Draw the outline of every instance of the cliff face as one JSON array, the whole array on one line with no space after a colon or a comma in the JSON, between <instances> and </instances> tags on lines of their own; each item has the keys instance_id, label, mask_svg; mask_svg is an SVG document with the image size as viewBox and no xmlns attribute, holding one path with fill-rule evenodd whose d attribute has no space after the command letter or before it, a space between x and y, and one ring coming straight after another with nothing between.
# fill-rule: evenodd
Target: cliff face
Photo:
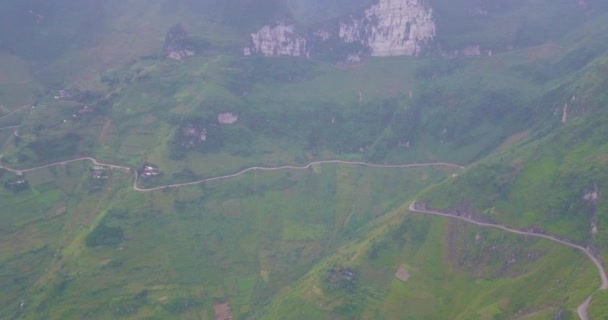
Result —
<instances>
[{"instance_id":1,"label":"cliff face","mask_svg":"<svg viewBox=\"0 0 608 320\"><path fill-rule=\"evenodd\" d=\"M306 55L306 39L296 33L294 26L290 25L279 24L273 27L269 26L262 27L258 32L251 34L251 45L245 48L243 53L247 56L254 54L260 54L266 56L302 56Z\"/></svg>"},{"instance_id":2,"label":"cliff face","mask_svg":"<svg viewBox=\"0 0 608 320\"><path fill-rule=\"evenodd\" d=\"M407 55L412 56L420 54L426 45L435 38L435 24L431 8L426 7L421 0L379 0L377 4L371 6L358 17L342 18L333 29L324 28L320 30L313 31L308 34L299 33L293 26L279 24L273 27L265 26L251 36L251 44L244 49L244 55L259 54L266 56L306 56L310 54L315 55L317 48L314 44L327 47L327 42L333 42L337 46L344 44L357 44L356 48L365 48L364 52L373 56L392 56ZM345 56L362 54L361 49L356 52L345 52Z\"/></svg>"},{"instance_id":3,"label":"cliff face","mask_svg":"<svg viewBox=\"0 0 608 320\"><path fill-rule=\"evenodd\" d=\"M424 45L433 40L435 36L435 25L431 9L426 7L418 0L381 0L378 4L374 5L365 11L363 18L340 23L339 37L347 43L360 42L368 46L373 56L379 56L418 55L422 50Z\"/></svg>"}]
</instances>

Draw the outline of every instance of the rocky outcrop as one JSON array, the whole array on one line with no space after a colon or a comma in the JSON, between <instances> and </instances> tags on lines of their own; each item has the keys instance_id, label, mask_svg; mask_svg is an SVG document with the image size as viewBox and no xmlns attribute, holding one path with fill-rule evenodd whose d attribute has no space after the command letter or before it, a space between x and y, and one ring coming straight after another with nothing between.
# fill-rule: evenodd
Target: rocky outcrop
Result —
<instances>
[{"instance_id":1,"label":"rocky outcrop","mask_svg":"<svg viewBox=\"0 0 608 320\"><path fill-rule=\"evenodd\" d=\"M407 55L412 56L420 54L424 46L433 40L436 34L436 29L431 9L424 6L420 0L380 0L379 3L366 10L363 17L359 19L354 19L340 24L339 36L346 43L359 42L369 47L372 56L390 56Z\"/></svg>"},{"instance_id":2,"label":"rocky outcrop","mask_svg":"<svg viewBox=\"0 0 608 320\"><path fill-rule=\"evenodd\" d=\"M267 56L298 56L323 55L331 51L334 55L339 51L343 62L347 62L354 57L362 54L376 56L396 56L405 55L412 56L419 55L430 42L434 40L436 33L436 29L432 9L426 6L422 0L378 0L377 4L373 5L357 16L353 16L328 23L322 27L307 33L298 32L294 26L281 23L274 26L267 25L251 35L251 44L243 49L243 53L247 56L257 54Z\"/></svg>"},{"instance_id":3,"label":"rocky outcrop","mask_svg":"<svg viewBox=\"0 0 608 320\"><path fill-rule=\"evenodd\" d=\"M239 118L237 114L230 112L226 112L218 115L218 122L221 124L225 125L229 125L233 124L237 122Z\"/></svg>"},{"instance_id":4,"label":"rocky outcrop","mask_svg":"<svg viewBox=\"0 0 608 320\"><path fill-rule=\"evenodd\" d=\"M165 44L163 48L163 52L166 57L177 60L181 60L187 57L195 56L196 52L196 47L194 43L189 39L187 34L185 30L181 24L177 24L170 29L167 33L165 40Z\"/></svg>"},{"instance_id":5,"label":"rocky outcrop","mask_svg":"<svg viewBox=\"0 0 608 320\"><path fill-rule=\"evenodd\" d=\"M251 34L251 45L244 48L243 53L247 56L254 54L258 54L266 56L305 56L307 51L305 38L297 34L293 25L287 25L280 23L273 27L269 26L262 27L258 32Z\"/></svg>"}]
</instances>

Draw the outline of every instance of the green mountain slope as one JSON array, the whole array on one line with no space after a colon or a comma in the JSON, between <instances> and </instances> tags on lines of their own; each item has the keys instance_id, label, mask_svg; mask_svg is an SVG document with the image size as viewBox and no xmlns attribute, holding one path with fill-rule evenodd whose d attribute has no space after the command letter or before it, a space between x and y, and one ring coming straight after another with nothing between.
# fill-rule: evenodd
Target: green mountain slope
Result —
<instances>
[{"instance_id":1,"label":"green mountain slope","mask_svg":"<svg viewBox=\"0 0 608 320\"><path fill-rule=\"evenodd\" d=\"M606 317L607 293L598 289L598 272L583 253L557 243L407 211L412 201L518 229L550 234L585 247L608 262L606 207L606 112L608 80L608 5L601 0L425 1L437 20L437 38L420 57L365 57L355 64L336 62L332 54L306 57L267 57L242 55L252 33L267 24L292 23L305 34L359 15L374 1L214 0L43 1L31 0L0 3L0 288L0 318L12 319L276 319L577 319L576 309L592 293L591 317ZM428 164L396 168L386 164Z\"/></svg>"},{"instance_id":2,"label":"green mountain slope","mask_svg":"<svg viewBox=\"0 0 608 320\"><path fill-rule=\"evenodd\" d=\"M603 89L606 84L605 71L607 66L608 56L603 55L585 68L572 82L568 82L551 93L561 96L564 105L558 109L560 121L547 136L534 140L529 139L505 148L488 159L472 166L462 175L426 192L422 199L440 207L453 206L472 207L491 218L522 226L535 226L543 228L548 232L564 236L585 244L592 244L605 248L602 226L603 202L601 191L606 178L603 169L603 159L606 151L605 140L606 133L603 125L606 115L604 106L608 101ZM592 227L597 225L598 233L592 233Z\"/></svg>"},{"instance_id":3,"label":"green mountain slope","mask_svg":"<svg viewBox=\"0 0 608 320\"><path fill-rule=\"evenodd\" d=\"M606 218L605 213L606 201L602 195L607 179L605 167L606 143L605 121L608 98L605 93L608 56L604 54L587 65L550 94L559 97L563 104L560 112L561 122L544 138L526 141L507 148L486 160L469 168L463 175L428 190L419 198L431 206L441 208L461 208L486 219L515 226L533 228L571 240L590 248L606 262ZM598 301L592 305L598 307L596 315L601 315L601 303L606 295L599 295Z\"/></svg>"},{"instance_id":4,"label":"green mountain slope","mask_svg":"<svg viewBox=\"0 0 608 320\"><path fill-rule=\"evenodd\" d=\"M548 319L560 315L565 319L573 318L575 309L595 287L599 279L591 262L572 264L571 260L584 259L581 254L550 243L475 227L458 222L406 213L405 206L382 221L381 225L368 234L367 240L353 243L342 248L334 255L320 263L285 294L278 297L259 315L260 319L507 319ZM405 270L406 278L397 275L400 269ZM353 279L348 277L352 271Z\"/></svg>"},{"instance_id":5,"label":"green mountain slope","mask_svg":"<svg viewBox=\"0 0 608 320\"><path fill-rule=\"evenodd\" d=\"M318 165L306 170L249 173L235 179L148 193L134 192L129 185L129 174L118 171L111 172L111 178L103 185L92 176L88 165L81 162L62 168L41 169L28 175L29 190L4 191L2 195L3 228L2 275L2 318L18 316L36 319L62 319L89 315L97 318L138 317L149 313L161 318L180 318L213 313L213 305L224 301L229 302L235 317L242 317L258 308L270 297L302 275L319 260L359 233L368 222L397 206L424 186L442 179L451 170L423 169L363 169L355 166L335 165ZM25 204L30 211L28 215L20 214ZM30 265L26 270L18 270L24 264ZM27 307L20 310L21 299Z\"/></svg>"}]
</instances>

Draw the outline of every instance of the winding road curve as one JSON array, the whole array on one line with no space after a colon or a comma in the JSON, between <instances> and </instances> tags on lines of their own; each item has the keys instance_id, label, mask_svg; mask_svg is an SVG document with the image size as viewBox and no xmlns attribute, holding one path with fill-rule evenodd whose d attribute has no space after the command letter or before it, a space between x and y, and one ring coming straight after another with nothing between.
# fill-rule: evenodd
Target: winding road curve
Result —
<instances>
[{"instance_id":1,"label":"winding road curve","mask_svg":"<svg viewBox=\"0 0 608 320\"><path fill-rule=\"evenodd\" d=\"M289 165L270 167L250 167L232 174L206 178L190 182L160 186L151 188L141 188L137 186L138 178L137 171L133 170L135 174L133 185L134 190L140 192L148 192L165 189L196 185L207 182L230 179L240 176L251 171L303 170L319 164L335 164L356 165L379 168L407 168L440 166L461 169L466 168L459 165L441 162L429 163L402 164L386 165L357 161L335 160L323 160L321 161L315 161L303 166L293 166ZM409 207L409 211L420 213L446 217L463 221L480 226L494 228L516 234L535 237L542 238L576 249L584 253L596 266L601 279L600 291L608 289L608 278L606 270L598 258L593 255L588 249L576 244L549 235L528 231L524 231L510 228L503 225L477 221L463 216L459 216L431 210L424 208L418 208L417 202L413 201ZM24 169L13 169L0 164L0 168L14 173L24 173L55 166L62 166L73 162L84 161L90 161L95 165L131 172L131 168L112 164L103 163L92 157L81 157L79 158L57 162L41 166ZM577 309L578 316L582 320L590 320L588 313L588 309L593 297L589 296Z\"/></svg>"},{"instance_id":2,"label":"winding road curve","mask_svg":"<svg viewBox=\"0 0 608 320\"><path fill-rule=\"evenodd\" d=\"M237 177L251 171L266 171L289 170L304 170L318 164L337 164L356 165L379 168L403 168L426 167L440 166L457 168L460 169L465 169L462 166L448 163L429 163L407 164L386 165L355 161L335 160L325 160L321 161L315 161L303 166L290 166L290 165L271 167L251 167L232 174L207 178L202 179L190 182L162 186L151 188L139 188L137 185L137 175L133 186L134 190L141 192L148 192L163 189L194 185L213 181L229 179Z\"/></svg>"},{"instance_id":3,"label":"winding road curve","mask_svg":"<svg viewBox=\"0 0 608 320\"><path fill-rule=\"evenodd\" d=\"M379 168L401 168L432 167L437 166L450 167L460 169L466 168L459 165L439 162L433 163L397 164L389 165L377 164L357 161L335 160L323 160L319 161L315 161L303 166L290 166L290 165L270 167L261 167L257 166L248 168L232 174L206 178L190 182L166 185L150 188L141 188L137 186L138 176L135 170L135 177L133 185L134 190L140 192L147 192L177 187L190 186L212 181L223 180L234 178L244 174L248 172L257 170L264 171L291 170L304 170L318 164L337 164L356 165ZM94 165L127 171L131 171L130 167L121 166L112 164L103 163L92 157L81 157L75 159L60 161L45 165L26 169L17 169L6 167L0 163L0 168L14 173L25 173L54 166L65 165L73 162L84 161L91 161ZM2 155L0 156L1 161Z\"/></svg>"},{"instance_id":4,"label":"winding road curve","mask_svg":"<svg viewBox=\"0 0 608 320\"><path fill-rule=\"evenodd\" d=\"M584 253L596 266L601 279L600 291L608 289L608 278L606 270L598 258L593 255L588 249L576 244L548 235L534 232L518 230L507 227L502 225L477 221L466 217L449 214L424 208L418 208L418 203L415 201L410 204L409 211L426 214L441 216L460 220L480 226L494 228L516 234L535 237L542 238L570 247L578 250ZM590 320L588 313L589 306L592 300L592 296L589 296L577 309L578 316L582 320Z\"/></svg>"},{"instance_id":5,"label":"winding road curve","mask_svg":"<svg viewBox=\"0 0 608 320\"><path fill-rule=\"evenodd\" d=\"M0 116L0 120L1 120L10 116L12 116L11 115L23 110L24 109L31 106L32 105L24 105L22 106L17 108L11 112L1 117Z\"/></svg>"}]
</instances>

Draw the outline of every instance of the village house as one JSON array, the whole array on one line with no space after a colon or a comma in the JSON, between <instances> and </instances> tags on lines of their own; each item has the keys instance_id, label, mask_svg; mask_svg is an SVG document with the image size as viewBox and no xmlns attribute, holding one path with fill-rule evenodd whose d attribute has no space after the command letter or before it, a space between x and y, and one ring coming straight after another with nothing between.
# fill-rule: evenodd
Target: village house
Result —
<instances>
[{"instance_id":1,"label":"village house","mask_svg":"<svg viewBox=\"0 0 608 320\"><path fill-rule=\"evenodd\" d=\"M70 89L62 89L57 92L57 93L53 98L56 100L60 100L58 99L64 100L68 100L73 98L73 94Z\"/></svg>"},{"instance_id":2,"label":"village house","mask_svg":"<svg viewBox=\"0 0 608 320\"><path fill-rule=\"evenodd\" d=\"M143 165L143 167L139 170L139 174L143 177L146 178L156 176L160 174L160 170L157 166L150 164L147 163Z\"/></svg>"},{"instance_id":3,"label":"village house","mask_svg":"<svg viewBox=\"0 0 608 320\"><path fill-rule=\"evenodd\" d=\"M91 167L91 177L94 179L108 179L109 177L107 168L106 168L102 166L96 166L98 165Z\"/></svg>"},{"instance_id":4,"label":"village house","mask_svg":"<svg viewBox=\"0 0 608 320\"><path fill-rule=\"evenodd\" d=\"M5 188L14 192L22 191L28 189L29 185L27 181L23 175L21 174L16 174L18 175L14 178L10 179L4 183Z\"/></svg>"}]
</instances>

